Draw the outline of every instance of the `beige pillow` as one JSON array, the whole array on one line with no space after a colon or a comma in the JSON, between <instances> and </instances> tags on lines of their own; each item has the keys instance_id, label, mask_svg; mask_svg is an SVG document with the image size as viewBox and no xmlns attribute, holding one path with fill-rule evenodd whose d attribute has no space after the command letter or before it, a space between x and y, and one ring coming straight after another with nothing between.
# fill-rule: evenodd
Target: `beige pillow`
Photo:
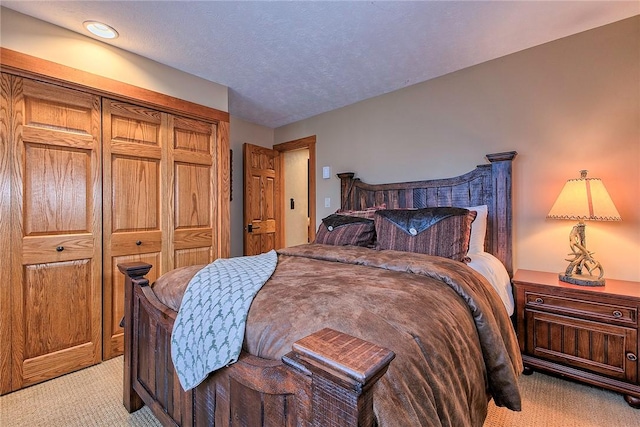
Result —
<instances>
[{"instance_id":1,"label":"beige pillow","mask_svg":"<svg viewBox=\"0 0 640 427\"><path fill-rule=\"evenodd\" d=\"M488 209L488 205L479 205L465 208L471 211L476 211L477 215L471 226L471 231L468 254L485 252L485 242L487 226Z\"/></svg>"}]
</instances>

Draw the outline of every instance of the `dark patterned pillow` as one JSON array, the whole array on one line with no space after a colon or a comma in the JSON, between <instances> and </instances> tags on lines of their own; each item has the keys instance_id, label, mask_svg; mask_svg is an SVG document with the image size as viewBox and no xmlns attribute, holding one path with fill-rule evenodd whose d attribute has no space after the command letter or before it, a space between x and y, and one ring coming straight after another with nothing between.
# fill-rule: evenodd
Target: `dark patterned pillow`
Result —
<instances>
[{"instance_id":1,"label":"dark patterned pillow","mask_svg":"<svg viewBox=\"0 0 640 427\"><path fill-rule=\"evenodd\" d=\"M374 220L361 217L333 214L323 219L318 229L314 243L317 243L340 246L350 245L359 246L372 246L375 235L375 231Z\"/></svg>"},{"instance_id":2,"label":"dark patterned pillow","mask_svg":"<svg viewBox=\"0 0 640 427\"><path fill-rule=\"evenodd\" d=\"M476 216L476 212L462 208L444 207L429 208L406 210L380 210L375 213L375 228L378 249L387 249L410 252L415 252L444 257L463 262L469 262L468 254L471 225Z\"/></svg>"}]
</instances>

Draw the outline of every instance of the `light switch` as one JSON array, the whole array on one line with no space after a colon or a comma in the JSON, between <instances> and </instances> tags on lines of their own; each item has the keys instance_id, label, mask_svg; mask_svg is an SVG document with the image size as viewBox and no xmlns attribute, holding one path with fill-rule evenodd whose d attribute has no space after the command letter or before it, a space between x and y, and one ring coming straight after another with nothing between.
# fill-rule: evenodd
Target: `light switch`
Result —
<instances>
[{"instance_id":1,"label":"light switch","mask_svg":"<svg viewBox=\"0 0 640 427\"><path fill-rule=\"evenodd\" d=\"M325 208L329 208L330 206L330 198L326 197L328 198L325 198Z\"/></svg>"},{"instance_id":2,"label":"light switch","mask_svg":"<svg viewBox=\"0 0 640 427\"><path fill-rule=\"evenodd\" d=\"M330 167L328 166L324 166L322 169L322 175L323 179L329 179L331 174Z\"/></svg>"}]
</instances>

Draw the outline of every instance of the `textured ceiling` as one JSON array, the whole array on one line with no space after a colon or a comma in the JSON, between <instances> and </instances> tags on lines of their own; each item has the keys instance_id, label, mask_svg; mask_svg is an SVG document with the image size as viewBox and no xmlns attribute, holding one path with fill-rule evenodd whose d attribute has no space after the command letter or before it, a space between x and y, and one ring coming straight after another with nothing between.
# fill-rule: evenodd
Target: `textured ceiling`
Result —
<instances>
[{"instance_id":1,"label":"textured ceiling","mask_svg":"<svg viewBox=\"0 0 640 427\"><path fill-rule=\"evenodd\" d=\"M229 87L229 113L254 123L274 128L537 45L639 14L640 2L590 1L424 1L412 2L390 1L287 2L153 1L1 1L3 6L83 34L82 22L89 19L99 20L115 27L121 35L109 44Z\"/></svg>"}]
</instances>

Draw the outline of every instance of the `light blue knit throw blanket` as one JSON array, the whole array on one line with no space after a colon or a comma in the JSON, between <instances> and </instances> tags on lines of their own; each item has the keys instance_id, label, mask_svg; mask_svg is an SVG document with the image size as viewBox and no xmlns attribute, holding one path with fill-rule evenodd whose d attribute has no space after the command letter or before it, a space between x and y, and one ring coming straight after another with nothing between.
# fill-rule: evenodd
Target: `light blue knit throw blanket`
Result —
<instances>
[{"instance_id":1,"label":"light blue knit throw blanket","mask_svg":"<svg viewBox=\"0 0 640 427\"><path fill-rule=\"evenodd\" d=\"M273 250L268 253L252 256L216 260L199 271L188 284L173 329L171 343L171 353L173 362L182 387L186 390L195 387L203 381L209 373L237 361L242 348L247 315L253 298L272 274L277 264L277 253Z\"/></svg>"}]
</instances>

